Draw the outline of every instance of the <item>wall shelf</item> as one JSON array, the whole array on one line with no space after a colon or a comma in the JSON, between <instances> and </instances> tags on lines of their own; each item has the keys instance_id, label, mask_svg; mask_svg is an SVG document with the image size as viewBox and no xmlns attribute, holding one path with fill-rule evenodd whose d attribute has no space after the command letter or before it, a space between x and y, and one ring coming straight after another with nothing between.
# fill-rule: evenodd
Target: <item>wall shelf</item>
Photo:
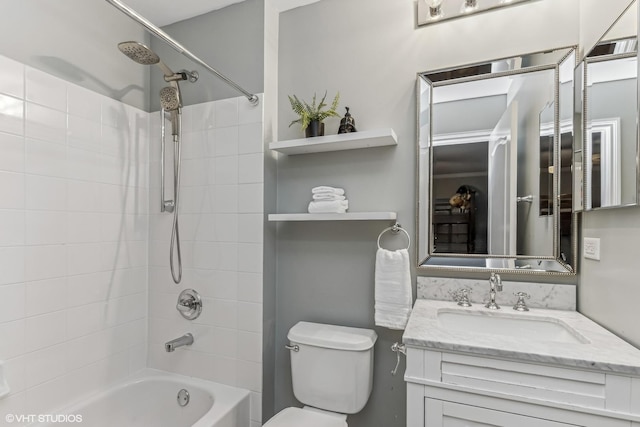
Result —
<instances>
[{"instance_id":1,"label":"wall shelf","mask_svg":"<svg viewBox=\"0 0 640 427\"><path fill-rule=\"evenodd\" d=\"M268 214L268 221L361 221L384 220L396 220L397 216L396 212L350 212L348 213L321 213L317 214L303 213L279 214Z\"/></svg>"},{"instance_id":2,"label":"wall shelf","mask_svg":"<svg viewBox=\"0 0 640 427\"><path fill-rule=\"evenodd\" d=\"M269 144L269 149L288 155L292 155L347 150L397 145L397 137L393 129L387 129L371 130L358 132L317 137L273 142Z\"/></svg>"}]
</instances>

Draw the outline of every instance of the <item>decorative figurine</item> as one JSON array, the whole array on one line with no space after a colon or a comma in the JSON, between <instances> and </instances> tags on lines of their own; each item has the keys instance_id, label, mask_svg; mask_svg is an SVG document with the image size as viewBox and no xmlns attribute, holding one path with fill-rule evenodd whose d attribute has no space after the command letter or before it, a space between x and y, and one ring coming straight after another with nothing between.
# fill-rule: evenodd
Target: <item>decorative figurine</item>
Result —
<instances>
[{"instance_id":1,"label":"decorative figurine","mask_svg":"<svg viewBox=\"0 0 640 427\"><path fill-rule=\"evenodd\" d=\"M349 112L349 107L345 107L347 112L346 112L345 116L341 120L338 132L338 134L357 132L357 130L355 127L355 120L351 115Z\"/></svg>"}]
</instances>

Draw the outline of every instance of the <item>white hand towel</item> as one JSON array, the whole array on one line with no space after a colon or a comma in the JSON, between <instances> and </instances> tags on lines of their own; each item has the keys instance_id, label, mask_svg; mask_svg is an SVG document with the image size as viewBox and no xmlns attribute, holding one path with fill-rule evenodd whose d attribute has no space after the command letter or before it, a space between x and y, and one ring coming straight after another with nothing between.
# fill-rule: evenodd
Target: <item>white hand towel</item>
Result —
<instances>
[{"instance_id":1,"label":"white hand towel","mask_svg":"<svg viewBox=\"0 0 640 427\"><path fill-rule=\"evenodd\" d=\"M412 296L409 255L407 249L392 251L379 248L376 254L375 279L375 325L400 330L405 329L411 312L412 302Z\"/></svg>"},{"instance_id":2,"label":"white hand towel","mask_svg":"<svg viewBox=\"0 0 640 427\"><path fill-rule=\"evenodd\" d=\"M309 203L308 210L309 213L345 213L348 208L348 200L338 200L334 201L313 201Z\"/></svg>"},{"instance_id":3,"label":"white hand towel","mask_svg":"<svg viewBox=\"0 0 640 427\"><path fill-rule=\"evenodd\" d=\"M320 186L312 188L312 194L323 193L342 195L346 192L343 190L345 189L328 186Z\"/></svg>"},{"instance_id":4,"label":"white hand towel","mask_svg":"<svg viewBox=\"0 0 640 427\"><path fill-rule=\"evenodd\" d=\"M342 195L333 194L333 193L329 194L321 193L317 193L312 195L312 197L314 201L321 201L346 200L346 197Z\"/></svg>"}]
</instances>

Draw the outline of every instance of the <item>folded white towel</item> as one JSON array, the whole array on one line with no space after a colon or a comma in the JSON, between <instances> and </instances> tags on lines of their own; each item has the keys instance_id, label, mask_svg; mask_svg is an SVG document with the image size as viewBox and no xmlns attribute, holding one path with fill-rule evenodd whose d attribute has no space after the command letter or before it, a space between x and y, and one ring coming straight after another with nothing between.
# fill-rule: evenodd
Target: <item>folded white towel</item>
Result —
<instances>
[{"instance_id":1,"label":"folded white towel","mask_svg":"<svg viewBox=\"0 0 640 427\"><path fill-rule=\"evenodd\" d=\"M411 312L412 302L412 296L409 255L407 249L392 251L379 248L376 254L375 277L375 325L400 330L405 329Z\"/></svg>"},{"instance_id":2,"label":"folded white towel","mask_svg":"<svg viewBox=\"0 0 640 427\"><path fill-rule=\"evenodd\" d=\"M312 196L313 200L322 201L327 201L338 200L342 201L347 199L344 195L339 195L331 193L332 194L318 193L317 193Z\"/></svg>"},{"instance_id":3,"label":"folded white towel","mask_svg":"<svg viewBox=\"0 0 640 427\"><path fill-rule=\"evenodd\" d=\"M331 194L344 195L345 193L344 189L328 186L320 186L312 188L312 194L316 194L321 193Z\"/></svg>"},{"instance_id":4,"label":"folded white towel","mask_svg":"<svg viewBox=\"0 0 640 427\"><path fill-rule=\"evenodd\" d=\"M308 210L309 213L345 213L348 208L348 200L337 200L333 201L313 201L309 203Z\"/></svg>"}]
</instances>

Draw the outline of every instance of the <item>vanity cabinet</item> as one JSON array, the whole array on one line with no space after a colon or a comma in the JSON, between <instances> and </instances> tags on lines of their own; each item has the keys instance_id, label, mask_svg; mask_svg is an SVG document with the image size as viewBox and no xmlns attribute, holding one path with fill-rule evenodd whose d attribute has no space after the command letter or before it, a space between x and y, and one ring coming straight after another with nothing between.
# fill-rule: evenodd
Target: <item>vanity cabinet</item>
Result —
<instances>
[{"instance_id":1,"label":"vanity cabinet","mask_svg":"<svg viewBox=\"0 0 640 427\"><path fill-rule=\"evenodd\" d=\"M506 412L492 410L490 409L466 405L434 399L425 398L425 426L460 427L484 427L489 426L512 427L516 426L521 427L568 427L575 426L575 424L560 423L543 419L524 416Z\"/></svg>"},{"instance_id":2,"label":"vanity cabinet","mask_svg":"<svg viewBox=\"0 0 640 427\"><path fill-rule=\"evenodd\" d=\"M469 354L408 346L405 379L407 383L407 427L567 427L571 426L590 427L640 427L640 378L604 371L580 369Z\"/></svg>"}]
</instances>

